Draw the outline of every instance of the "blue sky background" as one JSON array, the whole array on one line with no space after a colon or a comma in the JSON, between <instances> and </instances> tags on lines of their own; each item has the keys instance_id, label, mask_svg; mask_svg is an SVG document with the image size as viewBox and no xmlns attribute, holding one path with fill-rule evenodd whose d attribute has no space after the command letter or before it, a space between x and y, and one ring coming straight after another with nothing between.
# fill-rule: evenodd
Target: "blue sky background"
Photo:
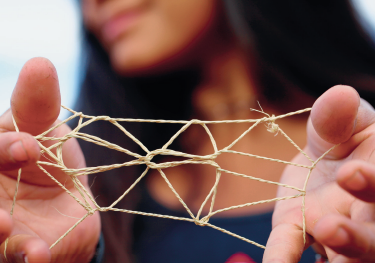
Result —
<instances>
[{"instance_id":1,"label":"blue sky background","mask_svg":"<svg viewBox=\"0 0 375 263\"><path fill-rule=\"evenodd\" d=\"M55 66L57 70L59 78L62 97L62 104L72 108L77 92L77 81L79 74L80 32L80 19L78 5L78 1L74 0L0 0L0 115L9 107L11 94L17 80L19 72L23 65L29 58L41 56L48 58Z\"/></svg>"},{"instance_id":2,"label":"blue sky background","mask_svg":"<svg viewBox=\"0 0 375 263\"><path fill-rule=\"evenodd\" d=\"M0 0L0 115L9 107L9 103L12 91L17 79L20 70L25 62L32 57L42 56L50 59L55 66L57 70L60 82L60 87L62 95L62 104L69 107L73 107L77 95L80 70L79 66L81 65L79 60L80 48L80 26L81 20L77 0ZM361 20L365 28L373 38L375 44L375 0L353 0L354 5L360 14ZM63 113L60 117L62 118L67 115Z\"/></svg>"}]
</instances>

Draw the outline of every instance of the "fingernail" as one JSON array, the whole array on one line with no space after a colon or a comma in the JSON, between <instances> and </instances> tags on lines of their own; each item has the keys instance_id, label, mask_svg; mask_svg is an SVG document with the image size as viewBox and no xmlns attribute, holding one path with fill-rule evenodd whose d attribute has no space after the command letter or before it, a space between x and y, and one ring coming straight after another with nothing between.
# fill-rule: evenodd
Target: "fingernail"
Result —
<instances>
[{"instance_id":1,"label":"fingernail","mask_svg":"<svg viewBox=\"0 0 375 263\"><path fill-rule=\"evenodd\" d=\"M345 183L346 186L351 190L357 191L362 190L367 187L367 183L365 179L362 174L358 171L356 171L354 175L348 179Z\"/></svg>"},{"instance_id":2,"label":"fingernail","mask_svg":"<svg viewBox=\"0 0 375 263\"><path fill-rule=\"evenodd\" d=\"M344 244L348 244L350 238L346 230L341 227L339 227L335 234L329 238L328 239L328 245L336 247L346 245Z\"/></svg>"},{"instance_id":3,"label":"fingernail","mask_svg":"<svg viewBox=\"0 0 375 263\"><path fill-rule=\"evenodd\" d=\"M24 162L28 160L29 158L22 141L17 141L12 144L11 144L9 148L9 152L12 158L17 162Z\"/></svg>"}]
</instances>

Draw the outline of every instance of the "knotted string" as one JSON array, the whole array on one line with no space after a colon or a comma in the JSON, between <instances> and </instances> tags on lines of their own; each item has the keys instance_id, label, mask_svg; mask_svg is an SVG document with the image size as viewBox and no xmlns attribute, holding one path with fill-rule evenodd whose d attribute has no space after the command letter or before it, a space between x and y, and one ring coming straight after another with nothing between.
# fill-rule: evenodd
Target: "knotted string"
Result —
<instances>
[{"instance_id":1,"label":"knotted string","mask_svg":"<svg viewBox=\"0 0 375 263\"><path fill-rule=\"evenodd\" d=\"M88 212L50 246L50 250L89 216L93 215L97 211L102 212L113 211L192 222L200 226L208 226L252 244L265 249L265 246L209 223L210 218L219 213L239 208L260 204L302 197L301 207L303 220L303 239L306 244L305 200L307 184L313 170L318 162L332 150L336 145L314 161L275 123L279 119L310 111L311 108L301 110L278 116L266 114L260 106L261 111L255 110L267 116L258 119L238 120L208 121L195 120L185 121L134 119L113 118L106 116L90 116L61 106L72 113L70 117L35 137L41 149L41 154L45 156L48 161L38 161L37 166ZM178 200L186 210L190 218L171 216L116 208L115 206L134 188L150 169L154 169L158 171ZM223 169L214 160L223 153L231 153L301 167L307 169L307 175L302 189L289 185L263 179ZM275 198L232 206L214 211L214 204L218 186L222 172L258 181L296 190L299 194ZM167 178L163 170L170 167L174 167L185 164L206 164L216 168L216 177L215 182L199 209L197 215L194 215ZM123 194L108 207L100 207L78 178L80 176L102 172L122 167L143 164L147 166L145 170ZM241 139L261 123L265 124L269 132L282 135L301 153L310 161L312 165L305 165L231 150ZM124 163L74 169L66 167L63 161L63 154L62 150L64 143L72 138L76 138L121 152L134 157L136 159ZM151 151L121 125L120 122L167 123L184 124L162 148ZM181 133L192 125L201 125L209 136L214 152L208 155L195 155L173 150L168 148ZM82 128L98 120L108 121L118 128L128 137L142 148L147 153L143 156L95 136L80 132ZM252 125L230 144L219 150L212 134L206 124L219 124L221 123L248 123ZM54 167L59 169L69 176L81 197L76 196L43 167ZM74 118L79 118L78 125L70 132L62 137L48 137L49 133ZM164 155L184 157L187 160L156 163L151 160L157 155ZM15 207L18 188L21 176L21 168L18 174L15 193L11 210L11 216ZM208 214L200 219L203 208L209 201L211 202ZM58 141L49 147L42 145L46 141ZM6 258L8 238L5 243L4 254ZM17 133L19 130L13 118Z\"/></svg>"}]
</instances>

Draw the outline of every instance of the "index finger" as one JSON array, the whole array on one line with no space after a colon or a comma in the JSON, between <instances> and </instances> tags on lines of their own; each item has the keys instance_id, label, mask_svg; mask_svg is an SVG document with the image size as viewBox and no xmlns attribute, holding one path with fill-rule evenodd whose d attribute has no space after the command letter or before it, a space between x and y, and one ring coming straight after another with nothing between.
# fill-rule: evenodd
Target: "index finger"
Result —
<instances>
[{"instance_id":1,"label":"index finger","mask_svg":"<svg viewBox=\"0 0 375 263\"><path fill-rule=\"evenodd\" d=\"M263 263L280 263L299 262L299 261L304 250L304 243L302 237L303 232L301 228L296 225L292 223L284 223L276 226L272 231L266 245L266 249L263 258Z\"/></svg>"}]
</instances>

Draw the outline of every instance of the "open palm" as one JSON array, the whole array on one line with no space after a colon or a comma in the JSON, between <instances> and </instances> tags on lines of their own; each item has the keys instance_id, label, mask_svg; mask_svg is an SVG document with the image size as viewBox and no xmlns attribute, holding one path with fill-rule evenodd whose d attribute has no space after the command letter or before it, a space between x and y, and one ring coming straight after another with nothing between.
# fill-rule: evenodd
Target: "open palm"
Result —
<instances>
[{"instance_id":1,"label":"open palm","mask_svg":"<svg viewBox=\"0 0 375 263\"><path fill-rule=\"evenodd\" d=\"M320 161L312 172L307 188L306 201L306 222L307 242L306 247L314 243L316 250L320 253L327 256L330 263L361 262L375 262L375 113L373 109L367 102L360 99L355 90L346 86L337 86L330 89L317 100L313 107L307 130L308 144L304 151L315 160L336 144L340 144ZM273 218L273 230L269 239L264 257L264 262L298 262L304 249L302 224L301 199L293 199L277 203ZM304 180L299 167L289 167L283 172L282 183L303 187ZM299 154L292 162L311 165L303 155ZM291 195L293 190L279 188L278 196Z\"/></svg>"},{"instance_id":2,"label":"open palm","mask_svg":"<svg viewBox=\"0 0 375 263\"><path fill-rule=\"evenodd\" d=\"M53 66L47 59L36 58L27 62L21 72L11 100L11 109L0 117L0 244L0 251L4 252L6 238L10 237L6 252L7 262L22 262L26 256L29 263L38 262L88 262L93 255L100 231L100 221L98 212L89 217L80 224L50 251L49 248L54 242L87 213L82 207L43 172L35 163L38 159L42 160L46 157L40 157L40 149L33 136L45 131L55 122L60 110L60 96L56 71ZM64 144L64 154L63 159L66 166L72 168L81 168L85 166L85 161L80 148L76 140L71 139ZM69 177L57 169L49 167L48 171L69 190L78 197L80 196ZM22 166L22 174L12 219L9 214L12 206L18 171ZM48 135L58 137L69 132L69 126L63 125ZM12 119L12 114L21 132L17 134ZM87 189L87 177L80 177L82 183Z\"/></svg>"}]
</instances>

